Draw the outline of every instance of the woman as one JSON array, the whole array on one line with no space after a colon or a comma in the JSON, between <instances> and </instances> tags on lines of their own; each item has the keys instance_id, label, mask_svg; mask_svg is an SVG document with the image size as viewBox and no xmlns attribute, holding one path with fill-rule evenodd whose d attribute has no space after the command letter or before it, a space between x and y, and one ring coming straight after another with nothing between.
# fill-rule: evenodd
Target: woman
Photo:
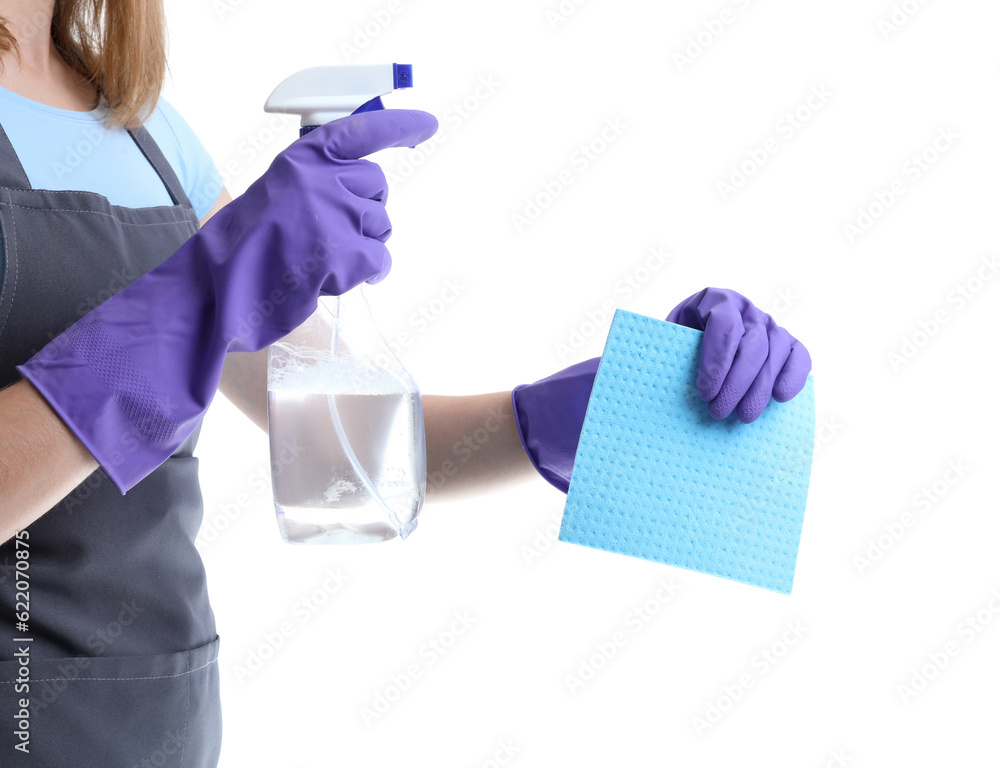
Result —
<instances>
[{"instance_id":1,"label":"woman","mask_svg":"<svg viewBox=\"0 0 1000 768\"><path fill-rule=\"evenodd\" d=\"M264 430L266 348L310 315L320 294L338 294L388 273L385 177L362 156L386 146L410 146L433 135L437 121L425 113L396 110L349 117L321 127L282 152L264 175L234 202L224 189L214 202L204 198L219 180L206 153L179 115L158 97L166 68L162 7L154 0L0 0L0 214L4 251L0 297L0 549L0 625L8 639L0 648L0 752L3 765L90 766L217 765L221 733L216 629L194 540L203 513L194 450L203 415L218 387ZM428 501L536 474L565 492L597 363L595 358L513 391L461 398L424 397L429 466L440 466L454 442L477 428L489 411L515 415L441 487L428 487ZM668 319L705 330L699 389L714 416L754 420L771 396L785 401L802 389L810 364L805 348L737 293L707 288L678 305ZM251 309L273 298L275 311L248 325ZM319 252L321 269L307 272L296 259ZM281 278L291 272L303 278L293 290Z\"/></svg>"}]
</instances>

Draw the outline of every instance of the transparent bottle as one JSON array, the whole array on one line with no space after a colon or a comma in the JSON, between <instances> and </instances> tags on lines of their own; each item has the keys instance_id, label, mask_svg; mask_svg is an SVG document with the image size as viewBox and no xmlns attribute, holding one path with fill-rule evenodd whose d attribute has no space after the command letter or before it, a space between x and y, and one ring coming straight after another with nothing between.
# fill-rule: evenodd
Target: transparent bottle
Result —
<instances>
[{"instance_id":1,"label":"transparent bottle","mask_svg":"<svg viewBox=\"0 0 1000 768\"><path fill-rule=\"evenodd\" d=\"M408 535L415 529L426 489L426 453L422 404L418 386L379 333L360 285L341 297L320 297L319 308L305 323L270 347L268 365L268 422L274 502L281 536L289 543L330 544L374 543Z\"/></svg>"}]
</instances>

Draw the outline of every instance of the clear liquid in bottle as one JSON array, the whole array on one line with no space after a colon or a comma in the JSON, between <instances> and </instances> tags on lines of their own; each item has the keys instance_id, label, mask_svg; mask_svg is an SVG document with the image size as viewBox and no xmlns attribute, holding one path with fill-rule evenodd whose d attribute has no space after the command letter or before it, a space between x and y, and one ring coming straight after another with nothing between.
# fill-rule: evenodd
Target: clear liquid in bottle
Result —
<instances>
[{"instance_id":1,"label":"clear liquid in bottle","mask_svg":"<svg viewBox=\"0 0 1000 768\"><path fill-rule=\"evenodd\" d=\"M426 460L422 406L418 388L376 329L359 288L347 302L340 296L330 308L322 307L304 324L273 346L269 354L268 421L274 502L280 533L288 543L333 544L374 543L408 535L415 529L425 490Z\"/></svg>"}]
</instances>

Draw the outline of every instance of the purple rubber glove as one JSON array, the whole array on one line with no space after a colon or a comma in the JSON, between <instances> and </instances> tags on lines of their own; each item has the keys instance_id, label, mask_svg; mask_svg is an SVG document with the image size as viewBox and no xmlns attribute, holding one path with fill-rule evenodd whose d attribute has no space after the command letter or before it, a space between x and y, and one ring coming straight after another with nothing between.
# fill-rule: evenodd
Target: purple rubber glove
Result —
<instances>
[{"instance_id":1,"label":"purple rubber glove","mask_svg":"<svg viewBox=\"0 0 1000 768\"><path fill-rule=\"evenodd\" d=\"M706 288L682 302L669 313L667 321L704 331L697 383L698 396L709 403L709 412L715 419L724 419L736 410L738 418L746 423L756 420L772 398L785 403L802 390L811 367L811 359L805 347L743 296L728 289ZM598 357L574 365L532 384L515 387L512 393L512 402L522 444L535 467L546 480L564 492L568 491L574 460L591 391L600 361Z\"/></svg>"},{"instance_id":2,"label":"purple rubber glove","mask_svg":"<svg viewBox=\"0 0 1000 768\"><path fill-rule=\"evenodd\" d=\"M700 398L709 403L709 412L715 419L725 419L735 410L741 422L750 423L758 418L772 397L779 402L787 402L803 389L812 364L805 346L742 295L728 289L706 288L678 304L667 317L668 321L706 332L703 339L696 387Z\"/></svg>"},{"instance_id":3,"label":"purple rubber glove","mask_svg":"<svg viewBox=\"0 0 1000 768\"><path fill-rule=\"evenodd\" d=\"M246 192L224 207L170 257L80 319L16 370L34 385L95 458L123 494L165 461L197 427L217 391L227 351L257 352L291 332L317 309L319 295L340 295L363 282L378 282L391 267L385 244L392 231L385 208L387 182L378 165L360 158L383 148L412 146L434 135L438 121L426 112L383 109L342 118L313 130L284 150Z\"/></svg>"}]
</instances>

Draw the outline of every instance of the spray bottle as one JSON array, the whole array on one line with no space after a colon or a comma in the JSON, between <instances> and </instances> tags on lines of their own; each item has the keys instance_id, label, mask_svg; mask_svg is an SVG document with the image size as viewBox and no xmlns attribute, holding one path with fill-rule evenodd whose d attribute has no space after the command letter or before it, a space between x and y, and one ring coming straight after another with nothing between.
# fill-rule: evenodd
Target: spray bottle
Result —
<instances>
[{"instance_id":1,"label":"spray bottle","mask_svg":"<svg viewBox=\"0 0 1000 768\"><path fill-rule=\"evenodd\" d=\"M418 386L379 333L360 285L341 296L320 296L318 310L298 328L270 347L268 365L268 417L273 493L279 528L285 542L324 544L372 543L407 536L414 530L425 493L426 459L422 405ZM412 84L411 65L393 65L316 67L300 71L280 83L265 103L265 111L301 115L300 136L324 123L358 112L382 109L381 96Z\"/></svg>"}]
</instances>

